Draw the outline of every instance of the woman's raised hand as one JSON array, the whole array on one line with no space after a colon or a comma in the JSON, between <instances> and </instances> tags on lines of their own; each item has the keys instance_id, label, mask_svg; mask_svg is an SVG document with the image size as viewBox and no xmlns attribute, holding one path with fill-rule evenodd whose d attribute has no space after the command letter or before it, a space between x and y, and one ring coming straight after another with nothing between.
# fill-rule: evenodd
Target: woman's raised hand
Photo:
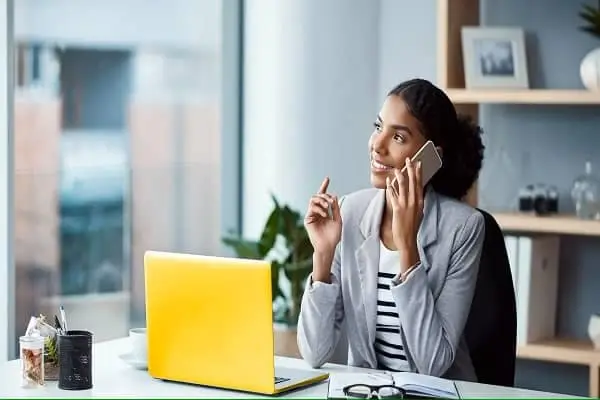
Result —
<instances>
[{"instance_id":1,"label":"woman's raised hand","mask_svg":"<svg viewBox=\"0 0 600 400\"><path fill-rule=\"evenodd\" d=\"M317 193L312 196L310 200L304 222L306 228L315 253L322 254L333 254L337 245L341 238L342 226L342 220L337 196L327 193L327 189L330 181L327 176L322 183Z\"/></svg>"}]
</instances>

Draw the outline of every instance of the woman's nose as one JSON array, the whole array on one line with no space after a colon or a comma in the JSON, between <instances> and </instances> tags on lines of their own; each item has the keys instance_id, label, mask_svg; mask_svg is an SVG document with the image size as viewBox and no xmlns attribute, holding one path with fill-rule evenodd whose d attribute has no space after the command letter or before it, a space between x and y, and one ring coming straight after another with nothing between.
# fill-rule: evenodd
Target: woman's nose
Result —
<instances>
[{"instance_id":1,"label":"woman's nose","mask_svg":"<svg viewBox=\"0 0 600 400\"><path fill-rule=\"evenodd\" d=\"M383 152L385 152L386 146L386 141L385 136L383 133L379 133L373 137L372 146L374 151L379 154Z\"/></svg>"}]
</instances>

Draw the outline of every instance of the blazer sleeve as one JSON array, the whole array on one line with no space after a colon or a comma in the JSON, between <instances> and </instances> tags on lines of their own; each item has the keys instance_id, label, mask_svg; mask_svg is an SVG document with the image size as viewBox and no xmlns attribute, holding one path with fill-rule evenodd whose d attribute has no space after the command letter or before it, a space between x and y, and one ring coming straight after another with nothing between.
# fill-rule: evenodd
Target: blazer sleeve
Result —
<instances>
[{"instance_id":1,"label":"blazer sleeve","mask_svg":"<svg viewBox=\"0 0 600 400\"><path fill-rule=\"evenodd\" d=\"M392 286L391 291L397 305L400 321L405 334L405 338L419 373L442 377L452 364L468 317L475 289L484 237L485 223L482 213L476 212L468 217L455 240L445 283L437 300L433 296L429 287L424 264L412 271L404 282Z\"/></svg>"},{"instance_id":2,"label":"blazer sleeve","mask_svg":"<svg viewBox=\"0 0 600 400\"><path fill-rule=\"evenodd\" d=\"M301 303L297 331L297 340L300 353L303 359L307 361L313 368L319 368L329 360L335 350L341 334L342 325L344 318L344 312L341 285L341 263L340 248L342 241L336 247L330 275L331 283L313 282L312 274L308 277ZM340 200L340 208L344 199L343 196Z\"/></svg>"},{"instance_id":3,"label":"blazer sleeve","mask_svg":"<svg viewBox=\"0 0 600 400\"><path fill-rule=\"evenodd\" d=\"M308 279L301 303L301 308L298 322L297 335L298 345L301 356L314 368L320 367L330 359L336 347L339 340L344 313L341 290L340 273L339 250L336 248L331 275L331 283L313 282L311 274Z\"/></svg>"}]
</instances>

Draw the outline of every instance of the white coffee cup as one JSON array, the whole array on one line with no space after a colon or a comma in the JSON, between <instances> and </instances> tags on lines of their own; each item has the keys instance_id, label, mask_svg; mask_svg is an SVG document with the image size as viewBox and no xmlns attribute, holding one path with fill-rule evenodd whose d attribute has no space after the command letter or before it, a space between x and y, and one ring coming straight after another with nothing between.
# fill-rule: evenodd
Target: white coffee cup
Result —
<instances>
[{"instance_id":1,"label":"white coffee cup","mask_svg":"<svg viewBox=\"0 0 600 400\"><path fill-rule=\"evenodd\" d=\"M140 361L147 361L147 339L146 328L133 328L129 330L129 338L131 350L131 355L135 360Z\"/></svg>"}]
</instances>

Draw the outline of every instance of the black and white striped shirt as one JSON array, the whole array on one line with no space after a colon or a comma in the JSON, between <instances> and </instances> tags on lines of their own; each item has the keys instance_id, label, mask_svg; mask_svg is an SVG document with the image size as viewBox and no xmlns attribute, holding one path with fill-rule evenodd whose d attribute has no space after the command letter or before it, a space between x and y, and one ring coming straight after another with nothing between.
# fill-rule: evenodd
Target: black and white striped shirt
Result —
<instances>
[{"instance_id":1,"label":"black and white striped shirt","mask_svg":"<svg viewBox=\"0 0 600 400\"><path fill-rule=\"evenodd\" d=\"M399 272L399 257L397 251L391 251L384 246L382 242L380 244L380 254L378 278L378 291L377 308L376 329L375 350L380 368L402 371L408 371L409 367L403 346L400 334L400 323L396 306L390 290L391 281Z\"/></svg>"}]
</instances>

